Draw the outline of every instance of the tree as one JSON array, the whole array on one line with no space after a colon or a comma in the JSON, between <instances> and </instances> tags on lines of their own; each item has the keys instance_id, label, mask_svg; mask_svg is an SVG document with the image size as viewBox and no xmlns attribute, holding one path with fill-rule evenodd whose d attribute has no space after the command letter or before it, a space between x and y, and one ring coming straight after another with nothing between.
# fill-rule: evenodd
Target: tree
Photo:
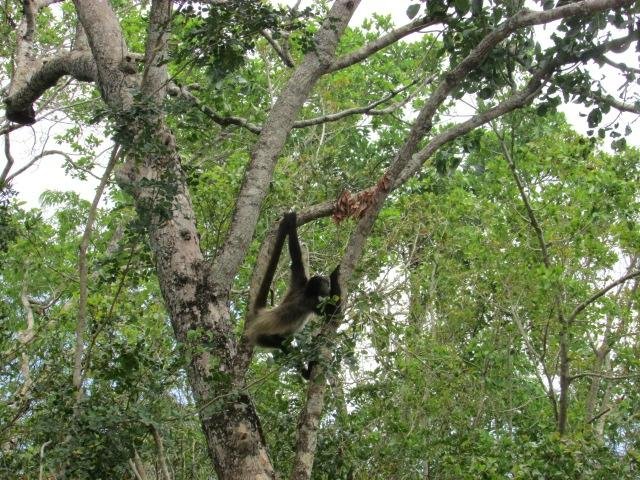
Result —
<instances>
[{"instance_id":1,"label":"tree","mask_svg":"<svg viewBox=\"0 0 640 480\"><path fill-rule=\"evenodd\" d=\"M629 0L587 0L556 6L542 1L543 11L530 11L517 1L482 7L482 3L433 1L409 5L410 23L373 37L348 33L347 25L359 1L337 0L316 18L306 11L273 9L257 2L184 2L173 12L170 0L152 0L147 14L147 3L82 0L62 4L65 29L58 29L59 43L46 38L53 0L23 0L21 16L12 2L4 10L5 21L16 25L12 75L5 97L7 123L2 134L37 121L36 106L65 101L56 84L63 77L95 85L103 106L90 121L104 120L118 146L106 171L102 189L115 166L118 186L131 197L149 245L163 301L176 339L187 361L187 375L213 465L219 478L276 478L261 423L245 379L253 351L242 338L237 338L238 313L248 301L235 296L232 288L250 251L254 234L265 218L261 214L271 188L278 188L276 168L290 163L279 159L300 128L352 120L354 115L370 115L374 126L394 127L384 157L361 179L358 193L343 192L337 200L337 181L324 197L316 193L287 199L304 206L298 215L300 225L331 215L339 222L354 219L340 262L344 297L357 304L348 291L379 214L392 193L401 195L412 179L431 161L442 162L441 152L467 134L541 98L540 110L557 106L561 94L594 107L588 119L594 129L611 106L638 113L638 107L607 95L581 67L591 60L610 63L606 53L626 49L638 40L637 5ZM199 219L190 190L199 190L192 173L198 173L190 146L194 133L180 129L181 118L203 115L220 126L236 125L255 135L248 161L230 155L222 174L242 172L235 192L222 187L209 193L229 202L233 214L219 223L211 250L203 247L197 225ZM318 441L317 437L339 321L327 322L313 338L320 361L313 370L297 423L292 478L310 478ZM359 69L360 87L370 85L389 92L365 105L355 105L335 113L314 115L316 91L325 93L328 107L350 102L335 90L343 82L359 91L346 72L358 65L381 66L402 38L426 28L441 28L442 43L428 36L431 52L406 67L414 70L393 72L381 82L374 69ZM272 104L266 98L253 121L241 116L221 114L226 98L236 97L237 83L224 82L241 69L249 51L260 51L259 34L283 63L273 70L274 83L281 87ZM81 417L85 403L96 398L82 375L90 343L87 336L88 277L86 255L98 200L89 213L79 254L79 292L73 384L76 400L71 415ZM565 434L570 373L569 330L575 315L558 316L561 393L556 405L558 433ZM452 125L437 123L449 100L473 93L481 100L478 112L468 120ZM275 222L258 253L250 283L255 286L265 269ZM347 174L349 156L339 152L332 177L312 168L309 184ZM546 50L533 40L532 27L560 21ZM393 115L413 99L417 113L398 125ZM120 356L123 363L114 375L124 378L138 358ZM1 178L3 186L10 178L10 161ZM633 81L633 71L625 65L616 65ZM187 87L183 80L197 79L199 85ZM280 204L271 208L282 213L290 205ZM538 233L537 220L530 215L531 227ZM403 100L392 106L389 102L400 94ZM162 441L154 434L160 457ZM395 83L413 77L403 88ZM75 30L68 20L78 15Z\"/></svg>"}]
</instances>

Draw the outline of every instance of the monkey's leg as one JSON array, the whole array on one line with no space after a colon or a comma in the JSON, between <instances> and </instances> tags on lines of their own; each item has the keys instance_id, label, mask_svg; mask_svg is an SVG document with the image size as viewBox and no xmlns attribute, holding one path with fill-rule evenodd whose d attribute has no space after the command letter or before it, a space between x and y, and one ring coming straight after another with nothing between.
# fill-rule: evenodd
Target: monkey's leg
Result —
<instances>
[{"instance_id":1,"label":"monkey's leg","mask_svg":"<svg viewBox=\"0 0 640 480\"><path fill-rule=\"evenodd\" d=\"M280 352L274 352L274 359L277 363L277 358L281 356L288 358L298 354L291 346L290 339L291 338L279 335L263 335L258 338L261 346L272 348L276 348L280 350ZM298 359L295 363L297 369L305 380L310 379L311 370L317 362L315 361L310 361L307 366L303 361Z\"/></svg>"},{"instance_id":2,"label":"monkey's leg","mask_svg":"<svg viewBox=\"0 0 640 480\"><path fill-rule=\"evenodd\" d=\"M285 344L286 337L281 335L259 335L257 339L258 345L268 348L273 348L280 349L284 351L289 348Z\"/></svg>"}]
</instances>

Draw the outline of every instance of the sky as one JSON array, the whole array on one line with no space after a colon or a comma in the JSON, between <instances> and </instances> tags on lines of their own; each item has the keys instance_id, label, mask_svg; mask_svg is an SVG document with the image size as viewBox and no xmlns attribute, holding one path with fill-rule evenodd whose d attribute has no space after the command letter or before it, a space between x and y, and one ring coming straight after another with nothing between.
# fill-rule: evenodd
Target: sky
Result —
<instances>
[{"instance_id":1,"label":"sky","mask_svg":"<svg viewBox=\"0 0 640 480\"><path fill-rule=\"evenodd\" d=\"M74 190L87 200L92 200L98 180L90 177L86 180L74 179L65 174L63 167L63 158L59 156L49 156L42 159L27 172L17 177L13 184L20 200L25 201L27 207L39 207L39 196L46 190ZM43 121L37 123L32 127L24 127L11 133L11 149L15 162L13 172L28 163L32 158L43 150L57 149L55 134L61 133L67 125ZM359 25L374 12L391 16L396 25L401 25L409 21L405 11L412 1L362 0L350 23L353 26ZM583 133L587 132L586 115L589 110L585 107L574 105L561 107L568 119L577 131ZM615 93L621 84L618 74L611 67L600 70L593 69L594 73L600 76L608 91ZM617 61L623 61L630 65L638 66L638 54L631 49L624 54L613 58ZM627 140L630 144L640 146L640 124L636 121L633 133ZM553 29L552 25L536 29L543 44ZM0 142L0 172L6 163L3 138ZM620 119L622 124L637 120L637 115L625 113ZM471 113L468 107L461 106L454 114L459 122L459 115L467 115ZM103 165L108 161L108 153L103 153L97 163ZM611 113L605 117L605 121L614 121L616 113ZM278 2L293 5L296 0ZM98 167L95 172L99 176L102 168ZM97 150L103 152L109 143ZM94 134L100 135L100 131L95 129ZM532 9L540 9L532 5Z\"/></svg>"}]
</instances>

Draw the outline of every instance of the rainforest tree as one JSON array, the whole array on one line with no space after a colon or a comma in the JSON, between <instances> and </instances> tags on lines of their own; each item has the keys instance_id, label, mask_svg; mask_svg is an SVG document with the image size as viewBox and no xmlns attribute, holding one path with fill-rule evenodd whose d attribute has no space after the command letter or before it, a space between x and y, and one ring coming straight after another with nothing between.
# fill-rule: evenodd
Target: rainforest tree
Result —
<instances>
[{"instance_id":1,"label":"rainforest tree","mask_svg":"<svg viewBox=\"0 0 640 480\"><path fill-rule=\"evenodd\" d=\"M614 54L638 48L638 4L629 0L586 0L575 2L506 2L450 1L406 2L408 23L397 28L380 16L357 28L347 27L360 1L346 0L287 8L247 0L191 1L24 0L3 2L3 54L5 167L2 172L3 361L2 443L8 459L0 468L30 477L46 471L61 478L146 478L144 445L152 443L158 478L206 476L194 444L206 443L208 461L220 479L275 478L288 470L290 478L452 478L505 475L534 479L548 462L563 476L620 465L618 475L637 473L637 426L608 415L617 401L631 418L638 399L629 381L637 376L635 295L637 265L637 153L625 147L626 124L602 122L612 109L638 114L638 102L604 89L596 67L605 65L620 72L623 94L636 82L637 68L616 60ZM279 370L296 359L258 359L242 335L244 314L263 275L281 214L295 207L300 227L309 224L309 259L315 271L340 263L344 315L304 333L298 340L299 350L317 361L307 384ZM99 140L85 132L95 126L114 143L90 206L71 193L47 193L44 202L57 208L54 222L10 202L12 180L30 172L14 169L10 138L22 127L50 122L57 111L67 120L61 149L42 151L40 157L55 154L78 176L93 169ZM581 138L553 113L562 101L585 105L593 138ZM374 382L365 375L349 389L340 380L340 364L356 370L359 365L382 373ZM397 267L391 279L406 279L403 292L386 295L377 274L385 264ZM446 112L457 101L474 102L474 113L461 121L448 122ZM368 365L357 354L365 336L375 356ZM599 151L598 140L612 137L616 157ZM385 301L409 309L401 318L384 308ZM600 464L585 466L586 444ZM616 275L617 259L627 259L627 270ZM107 188L110 206L97 208ZM592 442L581 437L586 428L598 437ZM563 441L538 442L551 432ZM535 36L539 26L546 26L545 42ZM483 393L476 399L464 394L469 388ZM500 458L505 447L514 458Z\"/></svg>"}]
</instances>

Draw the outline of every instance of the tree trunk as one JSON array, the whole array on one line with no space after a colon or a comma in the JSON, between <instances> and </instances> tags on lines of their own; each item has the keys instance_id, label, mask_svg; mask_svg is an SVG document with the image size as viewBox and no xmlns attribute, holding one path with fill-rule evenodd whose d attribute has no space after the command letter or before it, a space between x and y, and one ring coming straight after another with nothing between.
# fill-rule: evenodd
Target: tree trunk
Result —
<instances>
[{"instance_id":1,"label":"tree trunk","mask_svg":"<svg viewBox=\"0 0 640 480\"><path fill-rule=\"evenodd\" d=\"M316 50L309 53L293 75L267 119L253 153L239 197L229 237L212 273L200 249L194 213L174 140L161 115L142 119L146 131L155 131L153 153L140 158L132 147L128 149L128 160L118 174L119 184L133 195L138 214L148 225L150 244L155 256L157 275L176 338L184 347L190 359L188 373L210 454L220 479L270 479L275 477L255 409L248 395L241 391L243 378L234 378L233 363L237 348L227 304L230 285L247 249L256 224L261 204L266 194L276 160L298 113L318 79L329 69L340 36L358 2L349 0L336 0L316 38ZM116 112L126 112L132 102L130 83L122 66L128 55L117 19L106 1L74 0L97 66L98 82L105 102ZM167 26L170 22L170 0L154 0L151 9L143 78L141 89L148 99L158 105L163 100L168 79L164 59L166 50ZM126 149L135 143L142 128L126 124L120 133Z\"/></svg>"}]
</instances>

